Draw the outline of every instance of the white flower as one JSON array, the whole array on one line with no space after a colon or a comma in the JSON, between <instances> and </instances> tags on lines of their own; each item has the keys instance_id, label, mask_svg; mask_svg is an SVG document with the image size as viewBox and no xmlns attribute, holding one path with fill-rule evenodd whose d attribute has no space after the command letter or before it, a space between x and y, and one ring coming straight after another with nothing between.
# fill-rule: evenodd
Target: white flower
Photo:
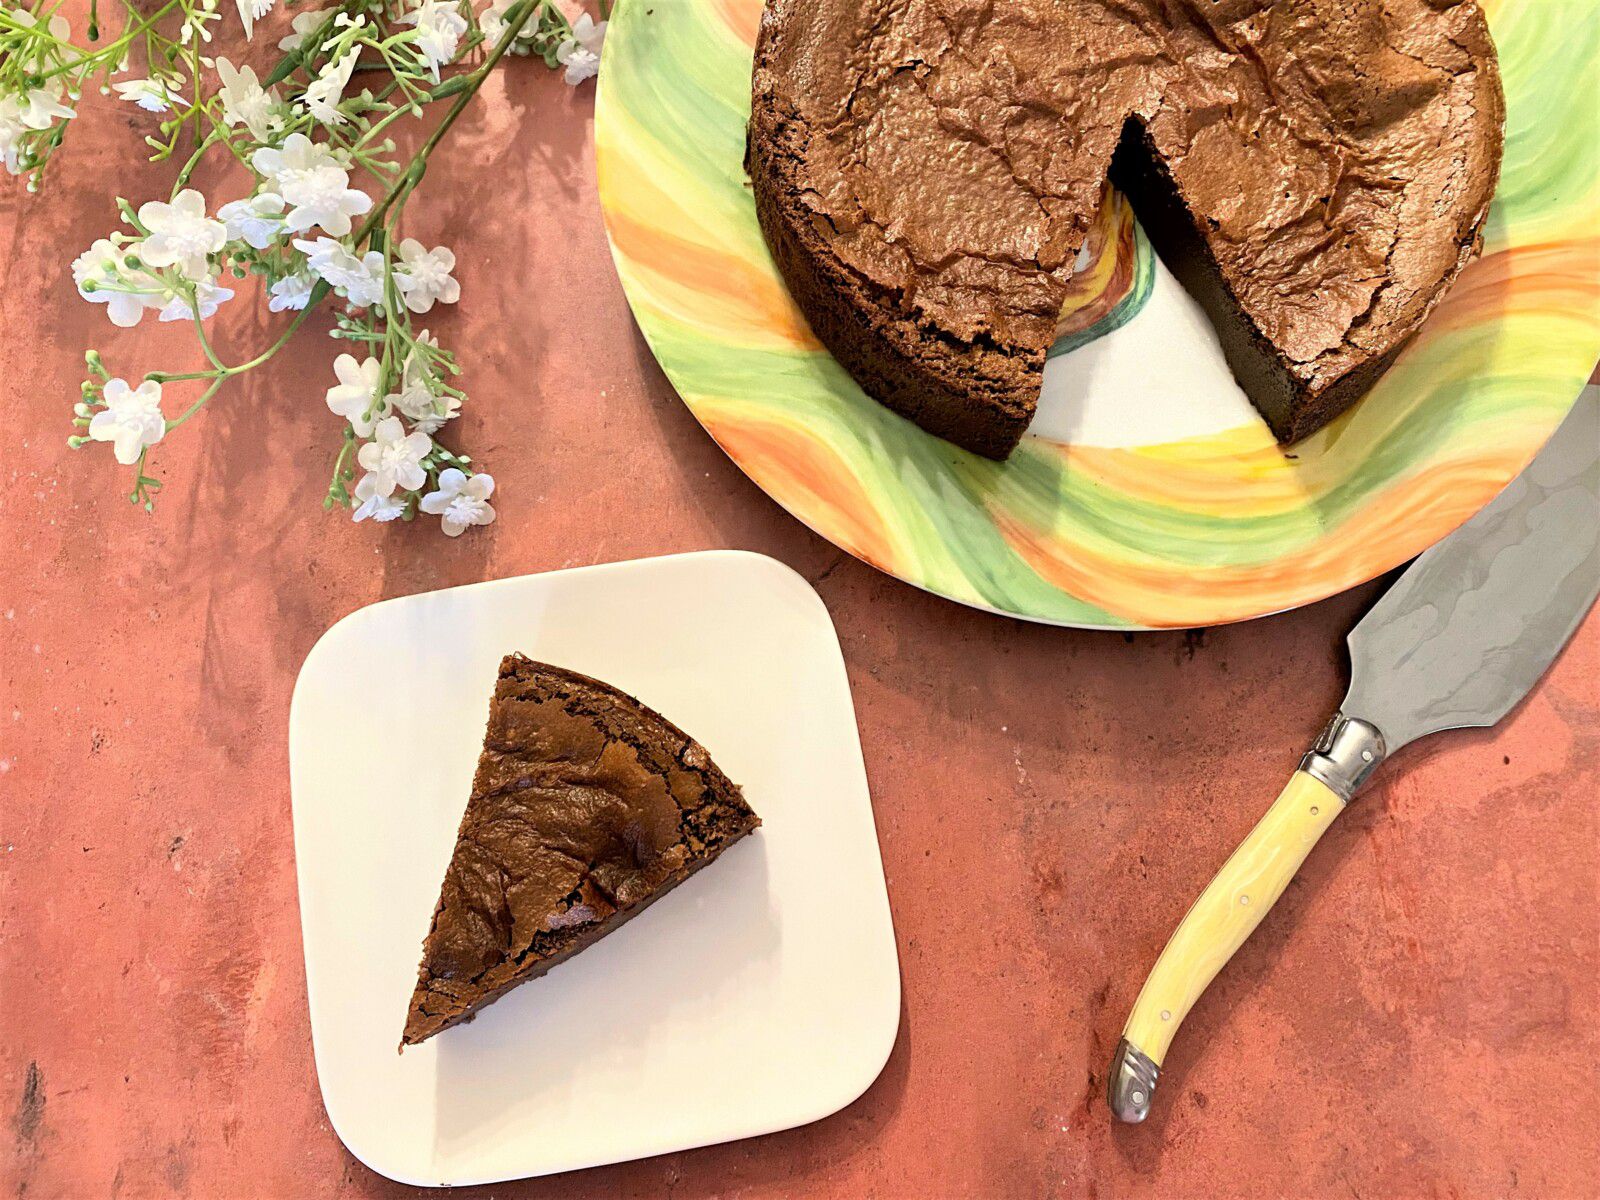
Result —
<instances>
[{"instance_id":1,"label":"white flower","mask_svg":"<svg viewBox=\"0 0 1600 1200\"><path fill-rule=\"evenodd\" d=\"M346 163L325 144L313 143L302 132L290 135L279 148L263 147L254 152L251 159L252 165L258 174L274 178L291 173L298 174L326 167L344 170Z\"/></svg>"},{"instance_id":2,"label":"white flower","mask_svg":"<svg viewBox=\"0 0 1600 1200\"><path fill-rule=\"evenodd\" d=\"M307 256L307 265L313 274L337 287L341 277L350 271L360 269L361 262L348 247L336 239L324 236L315 240L295 239L292 245Z\"/></svg>"},{"instance_id":3,"label":"white flower","mask_svg":"<svg viewBox=\"0 0 1600 1200\"><path fill-rule=\"evenodd\" d=\"M145 311L162 307L165 297L165 289L161 281L130 264L129 258L136 255L138 244L120 248L107 239L99 239L73 262L71 272L80 295L91 302L107 304L107 316L117 327L127 328L137 326Z\"/></svg>"},{"instance_id":4,"label":"white flower","mask_svg":"<svg viewBox=\"0 0 1600 1200\"><path fill-rule=\"evenodd\" d=\"M145 380L134 390L122 378L113 378L106 383L103 392L106 408L92 416L88 429L89 435L93 440L113 443L116 461L124 465L131 465L138 460L144 448L159 442L167 429L160 407L161 387L156 381Z\"/></svg>"},{"instance_id":5,"label":"white flower","mask_svg":"<svg viewBox=\"0 0 1600 1200\"><path fill-rule=\"evenodd\" d=\"M268 248L283 230L284 224L283 213L286 206L283 198L272 192L263 192L254 196L224 204L218 211L218 216L223 222L229 239L243 241L258 250Z\"/></svg>"},{"instance_id":6,"label":"white flower","mask_svg":"<svg viewBox=\"0 0 1600 1200\"><path fill-rule=\"evenodd\" d=\"M415 428L432 435L459 412L460 400L455 395L438 395L439 381L425 354L417 348L437 348L438 342L429 331L423 330L415 337L416 345L407 353L403 368L400 390L386 397L392 408L399 411L412 421Z\"/></svg>"},{"instance_id":7,"label":"white flower","mask_svg":"<svg viewBox=\"0 0 1600 1200\"><path fill-rule=\"evenodd\" d=\"M418 432L406 433L400 418L388 415L375 426L372 440L361 447L357 456L359 464L372 474L374 494L388 497L398 490L413 491L422 487L427 480L420 461L432 450L432 440L428 435Z\"/></svg>"},{"instance_id":8,"label":"white flower","mask_svg":"<svg viewBox=\"0 0 1600 1200\"><path fill-rule=\"evenodd\" d=\"M222 303L232 298L235 293L230 289L219 285L213 276L194 281L194 303L198 308L199 319L207 319L213 316ZM188 297L181 293L173 292L170 299L160 311L158 319L163 322L192 319L196 315Z\"/></svg>"},{"instance_id":9,"label":"white flower","mask_svg":"<svg viewBox=\"0 0 1600 1200\"><path fill-rule=\"evenodd\" d=\"M236 68L226 57L218 57L214 63L222 84L217 95L223 107L223 120L229 126L243 125L257 141L266 141L281 122L276 93L261 86L254 70L248 66Z\"/></svg>"},{"instance_id":10,"label":"white flower","mask_svg":"<svg viewBox=\"0 0 1600 1200\"><path fill-rule=\"evenodd\" d=\"M453 59L458 48L460 36L467 30L468 23L460 10L459 3L448 0L418 0L417 7L400 18L400 23L416 26L417 32L416 46L430 70L435 83L439 81L439 67Z\"/></svg>"},{"instance_id":11,"label":"white flower","mask_svg":"<svg viewBox=\"0 0 1600 1200\"><path fill-rule=\"evenodd\" d=\"M254 22L267 14L274 5L275 0L236 0L236 6L238 10L247 40L253 38Z\"/></svg>"},{"instance_id":12,"label":"white flower","mask_svg":"<svg viewBox=\"0 0 1600 1200\"><path fill-rule=\"evenodd\" d=\"M371 437L378 421L389 416L387 398L377 403L377 392L381 381L382 369L380 360L371 356L359 363L351 354L341 354L335 359L334 368L339 384L326 391L326 402L331 412L346 419L359 437Z\"/></svg>"},{"instance_id":13,"label":"white flower","mask_svg":"<svg viewBox=\"0 0 1600 1200\"><path fill-rule=\"evenodd\" d=\"M70 40L70 24L66 18L57 13L51 16L45 24L45 29L52 38L59 42L66 42ZM38 23L34 13L22 8L19 3L5 13L10 22L33 29ZM37 70L44 70L48 53L52 48L48 43L41 40L39 51L33 61Z\"/></svg>"},{"instance_id":14,"label":"white flower","mask_svg":"<svg viewBox=\"0 0 1600 1200\"><path fill-rule=\"evenodd\" d=\"M423 497L420 503L421 512L442 516L443 532L452 537L458 536L469 526L491 524L496 513L488 501L495 487L493 477L486 473L476 474L469 478L459 469L449 468L439 474L438 490Z\"/></svg>"},{"instance_id":15,"label":"white flower","mask_svg":"<svg viewBox=\"0 0 1600 1200\"><path fill-rule=\"evenodd\" d=\"M573 22L571 38L576 44L598 56L601 51L608 27L608 21L595 22L588 13L583 13Z\"/></svg>"},{"instance_id":16,"label":"white flower","mask_svg":"<svg viewBox=\"0 0 1600 1200\"><path fill-rule=\"evenodd\" d=\"M433 413L436 399L432 392L423 384L406 385L398 392L388 394L386 399L392 409L400 412L414 423L424 417ZM422 432L435 433L441 422Z\"/></svg>"},{"instance_id":17,"label":"white flower","mask_svg":"<svg viewBox=\"0 0 1600 1200\"><path fill-rule=\"evenodd\" d=\"M345 245L331 238L323 237L313 242L301 239L294 240L293 245L308 256L308 267L316 275L327 282L356 307L365 307L382 302L384 292L384 261L381 251L369 251L359 258Z\"/></svg>"},{"instance_id":18,"label":"white flower","mask_svg":"<svg viewBox=\"0 0 1600 1200\"><path fill-rule=\"evenodd\" d=\"M47 130L58 120L69 120L78 115L69 103L62 103L63 90L59 82L48 86L32 88L21 87L10 94L0 94L0 157L10 174L20 174L35 164L36 155L23 155L23 143L29 132ZM56 14L45 24L50 36L63 41L70 35L66 20ZM20 9L16 11L4 10L8 19L25 26L33 27L38 22L32 13ZM43 72L49 65L42 49L32 65ZM25 73L21 82L28 80Z\"/></svg>"},{"instance_id":19,"label":"white flower","mask_svg":"<svg viewBox=\"0 0 1600 1200\"><path fill-rule=\"evenodd\" d=\"M425 328L416 335L412 349L408 351L404 366L404 375L408 381L413 379L424 380L432 378L432 370L430 366L430 357L417 351L419 347L429 350L439 350L438 338Z\"/></svg>"},{"instance_id":20,"label":"white flower","mask_svg":"<svg viewBox=\"0 0 1600 1200\"><path fill-rule=\"evenodd\" d=\"M574 86L598 74L601 50L608 24L605 20L596 24L586 12L573 23L571 36L561 42L556 51L556 59L565 67L564 78L566 83Z\"/></svg>"},{"instance_id":21,"label":"white flower","mask_svg":"<svg viewBox=\"0 0 1600 1200\"><path fill-rule=\"evenodd\" d=\"M304 309L309 301L315 284L314 278L306 274L297 272L274 282L269 289L269 310L275 312L290 310L298 311Z\"/></svg>"},{"instance_id":22,"label":"white flower","mask_svg":"<svg viewBox=\"0 0 1600 1200\"><path fill-rule=\"evenodd\" d=\"M282 196L290 207L286 227L291 232L304 232L318 225L334 236L344 236L350 232L353 216L364 214L372 207L371 198L363 192L349 187L349 174L338 158L324 145L312 143L303 133L294 133L287 138L281 148L264 147L255 151L251 159L253 168L271 181L274 191Z\"/></svg>"},{"instance_id":23,"label":"white flower","mask_svg":"<svg viewBox=\"0 0 1600 1200\"><path fill-rule=\"evenodd\" d=\"M599 68L599 56L572 43L570 38L562 42L557 51L558 60L565 68L563 78L567 84L575 86L596 75Z\"/></svg>"},{"instance_id":24,"label":"white flower","mask_svg":"<svg viewBox=\"0 0 1600 1200\"><path fill-rule=\"evenodd\" d=\"M166 111L181 99L168 82L159 78L149 78L120 81L113 84L113 89L121 99L132 102L147 111L160 113Z\"/></svg>"},{"instance_id":25,"label":"white flower","mask_svg":"<svg viewBox=\"0 0 1600 1200\"><path fill-rule=\"evenodd\" d=\"M319 29L331 10L313 10L297 12L291 22L292 33L281 39L278 44L278 48L286 53L298 50L312 33Z\"/></svg>"},{"instance_id":26,"label":"white flower","mask_svg":"<svg viewBox=\"0 0 1600 1200\"><path fill-rule=\"evenodd\" d=\"M459 415L461 404L460 398L453 395L432 396L423 392L426 402L413 417L413 426L416 430L431 435L436 433L447 423ZM419 398L415 392L407 392L399 394L414 402ZM398 397L390 398L398 403Z\"/></svg>"},{"instance_id":27,"label":"white flower","mask_svg":"<svg viewBox=\"0 0 1600 1200\"><path fill-rule=\"evenodd\" d=\"M478 23L483 36L490 45L497 44L504 35L508 27L505 16L515 0L492 0L491 5L478 16Z\"/></svg>"},{"instance_id":28,"label":"white flower","mask_svg":"<svg viewBox=\"0 0 1600 1200\"><path fill-rule=\"evenodd\" d=\"M77 115L74 109L61 102L62 91L60 85L50 88L34 88L21 94L21 104L16 118L23 127L36 131L48 129L57 119L72 119Z\"/></svg>"},{"instance_id":29,"label":"white flower","mask_svg":"<svg viewBox=\"0 0 1600 1200\"><path fill-rule=\"evenodd\" d=\"M66 18L58 14L51 16L46 24L46 28L50 35L60 41L70 40L70 24ZM31 12L19 8L7 14L14 23L31 27L37 25L37 17Z\"/></svg>"},{"instance_id":30,"label":"white flower","mask_svg":"<svg viewBox=\"0 0 1600 1200\"><path fill-rule=\"evenodd\" d=\"M503 37L509 27L506 17L517 0L493 0L478 18L480 28L489 45L497 44ZM525 56L531 52L533 42L540 37L540 23L536 20L529 20L522 28L509 48L512 53Z\"/></svg>"},{"instance_id":31,"label":"white flower","mask_svg":"<svg viewBox=\"0 0 1600 1200\"><path fill-rule=\"evenodd\" d=\"M402 496L380 495L377 490L377 477L372 473L367 473L356 485L354 496L360 503L351 516L357 522L370 518L379 522L391 521L404 515L408 501Z\"/></svg>"},{"instance_id":32,"label":"white flower","mask_svg":"<svg viewBox=\"0 0 1600 1200\"><path fill-rule=\"evenodd\" d=\"M23 168L21 164L21 143L27 131L20 120L21 106L17 98L9 95L0 95L0 157L10 174L20 174Z\"/></svg>"},{"instance_id":33,"label":"white flower","mask_svg":"<svg viewBox=\"0 0 1600 1200\"><path fill-rule=\"evenodd\" d=\"M220 250L227 237L223 223L206 217L204 197L195 189L184 189L169 203L149 201L138 209L139 223L149 231L143 242L141 256L147 264L157 267L174 266L188 279L199 280L208 274L207 255Z\"/></svg>"},{"instance_id":34,"label":"white flower","mask_svg":"<svg viewBox=\"0 0 1600 1200\"><path fill-rule=\"evenodd\" d=\"M436 300L451 303L457 302L460 294L459 284L449 273L456 264L455 254L446 247L440 246L429 252L418 240L407 238L399 246L400 263L394 267L395 280L408 310L420 314L430 312Z\"/></svg>"},{"instance_id":35,"label":"white flower","mask_svg":"<svg viewBox=\"0 0 1600 1200\"><path fill-rule=\"evenodd\" d=\"M382 253L370 250L361 259L357 268L347 271L337 289L351 306L361 308L377 305L381 307L384 296L384 265Z\"/></svg>"},{"instance_id":36,"label":"white flower","mask_svg":"<svg viewBox=\"0 0 1600 1200\"><path fill-rule=\"evenodd\" d=\"M359 47L351 47L339 60L325 64L316 80L311 83L304 92L302 102L311 116L326 125L343 124L348 119L338 108L344 89L352 74L360 52Z\"/></svg>"}]
</instances>

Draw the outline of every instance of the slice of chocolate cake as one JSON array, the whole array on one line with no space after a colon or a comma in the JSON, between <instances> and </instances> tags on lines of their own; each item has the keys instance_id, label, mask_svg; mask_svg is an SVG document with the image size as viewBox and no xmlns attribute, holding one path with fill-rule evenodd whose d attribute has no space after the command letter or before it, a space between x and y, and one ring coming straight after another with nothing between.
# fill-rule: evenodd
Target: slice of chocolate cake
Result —
<instances>
[{"instance_id":1,"label":"slice of chocolate cake","mask_svg":"<svg viewBox=\"0 0 1600 1200\"><path fill-rule=\"evenodd\" d=\"M428 935L401 1045L418 1043L470 1017L520 983L536 978L628 921L755 829L761 822L702 747L655 711L605 683L513 654L503 659L473 786Z\"/></svg>"},{"instance_id":2,"label":"slice of chocolate cake","mask_svg":"<svg viewBox=\"0 0 1600 1200\"><path fill-rule=\"evenodd\" d=\"M1109 180L1124 190L1159 254L1210 315L1237 380L1282 442L1316 431L1366 391L1410 339L1477 248L1501 161L1503 104L1494 46L1476 0L768 0L756 49L747 156L760 223L777 265L815 333L869 395L930 431L983 456L1005 458L1031 421L1074 261Z\"/></svg>"}]
</instances>

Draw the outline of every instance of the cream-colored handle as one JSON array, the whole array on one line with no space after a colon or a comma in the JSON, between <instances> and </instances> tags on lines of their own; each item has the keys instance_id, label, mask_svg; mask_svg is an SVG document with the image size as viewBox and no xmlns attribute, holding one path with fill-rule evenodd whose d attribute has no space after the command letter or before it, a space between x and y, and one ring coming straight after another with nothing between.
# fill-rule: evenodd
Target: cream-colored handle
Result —
<instances>
[{"instance_id":1,"label":"cream-colored handle","mask_svg":"<svg viewBox=\"0 0 1600 1200\"><path fill-rule=\"evenodd\" d=\"M1312 775L1297 770L1287 787L1194 903L1166 945L1138 997L1127 1022L1109 1083L1108 1098L1119 1119L1141 1121L1148 1110L1155 1079L1176 1031L1202 992L1259 924L1344 805L1340 797Z\"/></svg>"}]
</instances>

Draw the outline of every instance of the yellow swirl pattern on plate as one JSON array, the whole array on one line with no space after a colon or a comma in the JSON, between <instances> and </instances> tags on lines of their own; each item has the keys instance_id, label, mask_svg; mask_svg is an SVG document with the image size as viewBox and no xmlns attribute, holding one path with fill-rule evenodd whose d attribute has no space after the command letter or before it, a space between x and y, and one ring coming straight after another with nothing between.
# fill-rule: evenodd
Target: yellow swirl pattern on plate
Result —
<instances>
[{"instance_id":1,"label":"yellow swirl pattern on plate","mask_svg":"<svg viewBox=\"0 0 1600 1200\"><path fill-rule=\"evenodd\" d=\"M618 271L641 329L674 386L710 434L763 490L825 538L906 581L966 603L1030 619L1090 627L1191 626L1245 619L1324 598L1401 564L1469 518L1520 470L1559 423L1600 356L1600 30L1591 0L1499 0L1486 6L1500 55L1508 106L1504 170L1480 256L1459 279L1414 342L1370 394L1340 421L1285 452L1259 424L1160 445L1117 450L1028 438L1006 464L989 463L931 437L869 400L813 338L774 268L760 233L743 165L750 71L761 0L623 0L608 35L595 123L600 197ZM1150 249L1115 196L1102 209L1085 264L1075 276L1054 354L1066 353L1126 321L1150 291Z\"/></svg>"}]
</instances>

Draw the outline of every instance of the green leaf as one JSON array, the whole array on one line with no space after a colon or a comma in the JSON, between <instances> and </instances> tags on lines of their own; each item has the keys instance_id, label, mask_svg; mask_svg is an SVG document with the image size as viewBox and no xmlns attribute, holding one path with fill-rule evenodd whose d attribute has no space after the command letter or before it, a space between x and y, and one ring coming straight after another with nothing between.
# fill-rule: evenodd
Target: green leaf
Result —
<instances>
[{"instance_id":1,"label":"green leaf","mask_svg":"<svg viewBox=\"0 0 1600 1200\"><path fill-rule=\"evenodd\" d=\"M269 87L284 80L297 69L301 66L304 58L304 46L288 53L269 74L263 82L262 87Z\"/></svg>"}]
</instances>

